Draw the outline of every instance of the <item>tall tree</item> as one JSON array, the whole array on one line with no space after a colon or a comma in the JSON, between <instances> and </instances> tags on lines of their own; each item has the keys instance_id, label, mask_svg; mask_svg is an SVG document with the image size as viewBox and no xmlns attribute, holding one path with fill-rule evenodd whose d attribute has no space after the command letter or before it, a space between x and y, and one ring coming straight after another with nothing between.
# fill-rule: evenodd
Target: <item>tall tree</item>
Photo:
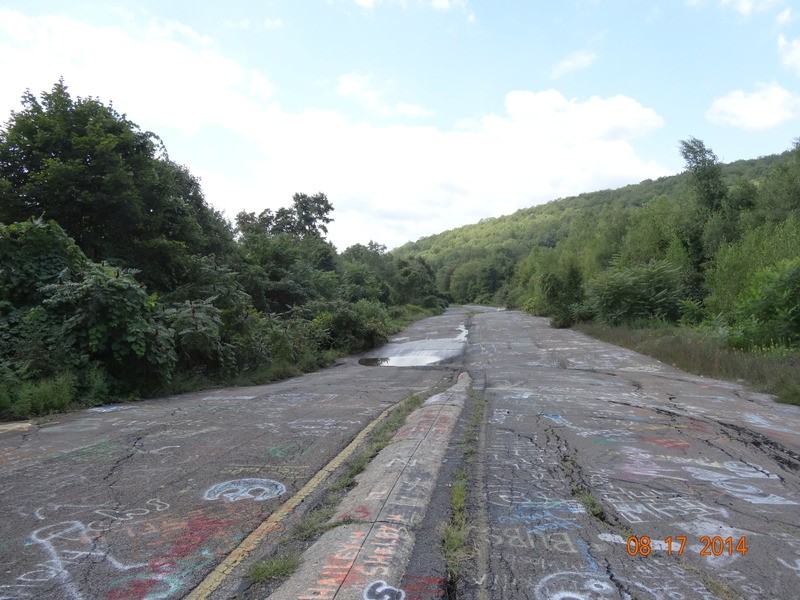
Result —
<instances>
[{"instance_id":1,"label":"tall tree","mask_svg":"<svg viewBox=\"0 0 800 600\"><path fill-rule=\"evenodd\" d=\"M680 152L686 163L687 170L690 175L692 184L701 204L712 211L716 211L721 208L727 192L727 187L723 180L722 167L713 151L705 146L701 140L692 137L687 140L680 141L679 146Z\"/></svg>"},{"instance_id":2,"label":"tall tree","mask_svg":"<svg viewBox=\"0 0 800 600\"><path fill-rule=\"evenodd\" d=\"M220 214L207 207L197 180L186 169L170 161L159 138L95 99L71 97L63 81L58 81L51 91L41 94L41 102L28 90L22 97L22 110L14 113L4 129L0 131L0 222L10 223L41 217L55 220L92 260L102 260L142 270L141 280L160 290L179 283L184 273L183 258L186 254L229 251L233 245L232 231Z\"/></svg>"}]
</instances>

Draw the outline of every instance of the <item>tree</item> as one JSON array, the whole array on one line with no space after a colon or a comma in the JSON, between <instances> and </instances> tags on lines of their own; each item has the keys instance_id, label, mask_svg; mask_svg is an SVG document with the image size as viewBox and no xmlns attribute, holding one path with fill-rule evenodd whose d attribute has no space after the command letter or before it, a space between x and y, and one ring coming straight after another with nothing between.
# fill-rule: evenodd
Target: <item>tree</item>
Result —
<instances>
[{"instance_id":1,"label":"tree","mask_svg":"<svg viewBox=\"0 0 800 600\"><path fill-rule=\"evenodd\" d=\"M139 280L159 290L166 289L185 279L185 256L210 252L227 253L233 249L233 234L222 215L208 207L196 179L186 169L170 161L159 138L95 99L83 98L72 99L63 81L59 81L50 92L42 93L40 102L29 90L22 97L23 110L14 113L0 136L0 222L11 223L41 217L55 220L91 259L140 270Z\"/></svg>"},{"instance_id":2,"label":"tree","mask_svg":"<svg viewBox=\"0 0 800 600\"><path fill-rule=\"evenodd\" d=\"M727 193L727 187L723 180L722 168L716 156L711 149L707 148L701 140L692 137L688 140L682 140L679 144L680 152L685 161L693 187L701 204L711 211L719 210Z\"/></svg>"},{"instance_id":3,"label":"tree","mask_svg":"<svg viewBox=\"0 0 800 600\"><path fill-rule=\"evenodd\" d=\"M236 217L237 231L242 235L249 235L260 233L271 235L286 234L302 238L312 237L321 238L327 233L327 225L334 220L328 216L333 210L333 206L328 200L325 194L320 192L312 196L301 193L293 194L293 207L283 207L274 212L267 208L257 216L252 212L241 211Z\"/></svg>"}]
</instances>

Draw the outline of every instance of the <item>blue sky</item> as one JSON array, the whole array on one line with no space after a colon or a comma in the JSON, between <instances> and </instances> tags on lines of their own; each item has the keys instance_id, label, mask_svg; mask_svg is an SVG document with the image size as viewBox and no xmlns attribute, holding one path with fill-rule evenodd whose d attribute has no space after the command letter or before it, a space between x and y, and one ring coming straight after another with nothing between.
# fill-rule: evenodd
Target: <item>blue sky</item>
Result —
<instances>
[{"instance_id":1,"label":"blue sky","mask_svg":"<svg viewBox=\"0 0 800 600\"><path fill-rule=\"evenodd\" d=\"M623 185L682 171L677 141L698 136L725 162L785 151L800 134L800 8L787 0L379 0L81 1L0 1L0 114L5 121L27 88L38 94L62 76L74 96L95 96L162 138L172 158L201 178L208 201L232 219L241 210L256 211L288 205L294 192L325 192L335 207L329 238L340 248L373 240L394 247L409 240L568 195Z\"/></svg>"}]
</instances>

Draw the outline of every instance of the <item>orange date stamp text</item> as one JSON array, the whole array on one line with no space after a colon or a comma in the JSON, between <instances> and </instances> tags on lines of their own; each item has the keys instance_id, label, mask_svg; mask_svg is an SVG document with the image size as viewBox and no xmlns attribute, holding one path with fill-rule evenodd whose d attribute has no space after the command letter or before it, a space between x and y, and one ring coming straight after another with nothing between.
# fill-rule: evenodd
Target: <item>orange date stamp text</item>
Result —
<instances>
[{"instance_id":1,"label":"orange date stamp text","mask_svg":"<svg viewBox=\"0 0 800 600\"><path fill-rule=\"evenodd\" d=\"M666 550L668 555L682 555L686 546L688 537L684 536L669 536L662 541L653 541L649 536L630 536L627 540L626 547L628 554L632 556L649 556L653 550ZM746 555L748 549L745 535L739 538L716 536L703 536L698 540L702 547L699 551L700 556L717 556L739 554Z\"/></svg>"}]
</instances>

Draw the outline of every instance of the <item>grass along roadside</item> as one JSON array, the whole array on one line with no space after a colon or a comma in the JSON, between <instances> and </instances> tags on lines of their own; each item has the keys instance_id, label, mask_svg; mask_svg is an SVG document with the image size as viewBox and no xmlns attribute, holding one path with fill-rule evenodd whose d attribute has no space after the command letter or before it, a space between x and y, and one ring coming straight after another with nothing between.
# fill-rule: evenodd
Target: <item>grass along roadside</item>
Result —
<instances>
[{"instance_id":1,"label":"grass along roadside","mask_svg":"<svg viewBox=\"0 0 800 600\"><path fill-rule=\"evenodd\" d=\"M449 522L445 524L442 530L443 543L442 550L447 572L447 598L455 597L457 585L460 579L461 565L469 556L468 543L470 531L467 515L467 504L468 492L467 488L468 476L465 470L461 469L454 473L451 491L451 517Z\"/></svg>"},{"instance_id":2,"label":"grass along roadside","mask_svg":"<svg viewBox=\"0 0 800 600\"><path fill-rule=\"evenodd\" d=\"M342 472L326 487L312 509L301 516L284 532L277 544L270 549L264 559L253 564L248 570L247 577L250 585L245 592L245 598L264 597L273 591L302 564L302 553L324 533L336 527L356 522L352 519L330 520L347 491L356 485L355 479L378 453L390 443L393 436L405 422L408 415L422 405L427 396L415 394L403 400L367 437L359 451L347 461ZM430 396L441 390L430 391Z\"/></svg>"},{"instance_id":3,"label":"grass along roadside","mask_svg":"<svg viewBox=\"0 0 800 600\"><path fill-rule=\"evenodd\" d=\"M741 382L759 391L776 395L779 402L800 405L800 353L779 349L749 352L729 348L724 341L706 332L685 327L663 326L649 328L645 327L619 326L614 327L593 323L582 323L574 326L574 329L601 340L649 355L683 370L700 375Z\"/></svg>"},{"instance_id":4,"label":"grass along roadside","mask_svg":"<svg viewBox=\"0 0 800 600\"><path fill-rule=\"evenodd\" d=\"M450 497L451 513L449 521L442 526L442 552L447 574L445 587L447 600L457 598L458 592L457 588L462 576L463 565L473 554L473 544L470 539L474 529L470 523L468 513L469 486L470 478L467 470L477 456L480 428L485 420L486 404L485 398L470 388L468 394L472 404L465 428L459 444L464 459L465 467L459 468L453 472Z\"/></svg>"}]
</instances>

